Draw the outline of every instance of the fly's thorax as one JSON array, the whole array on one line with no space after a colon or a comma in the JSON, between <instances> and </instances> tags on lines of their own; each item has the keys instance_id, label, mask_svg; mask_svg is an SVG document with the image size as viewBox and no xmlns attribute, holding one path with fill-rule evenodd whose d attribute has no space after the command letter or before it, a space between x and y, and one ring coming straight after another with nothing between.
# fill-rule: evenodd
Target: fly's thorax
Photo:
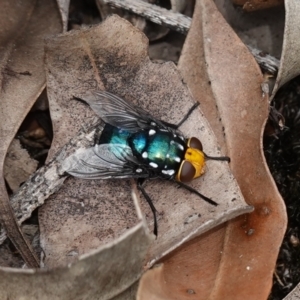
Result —
<instances>
[{"instance_id":1,"label":"fly's thorax","mask_svg":"<svg viewBox=\"0 0 300 300\"><path fill-rule=\"evenodd\" d=\"M180 164L184 157L185 147L185 142L183 137L173 133L167 130L159 129L151 129L147 131L143 131L133 134L129 140L129 144L132 148L134 153L139 159L144 164L148 166L154 170L157 175L167 176L171 177L176 174L179 168Z\"/></svg>"}]
</instances>

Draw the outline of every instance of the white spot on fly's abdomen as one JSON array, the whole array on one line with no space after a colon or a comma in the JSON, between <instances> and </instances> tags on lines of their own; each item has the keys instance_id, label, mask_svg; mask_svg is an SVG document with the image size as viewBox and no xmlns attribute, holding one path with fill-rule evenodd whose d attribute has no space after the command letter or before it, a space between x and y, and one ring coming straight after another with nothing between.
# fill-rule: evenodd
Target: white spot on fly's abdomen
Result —
<instances>
[{"instance_id":1,"label":"white spot on fly's abdomen","mask_svg":"<svg viewBox=\"0 0 300 300\"><path fill-rule=\"evenodd\" d=\"M168 154L166 154L166 158L169 158L171 156Z\"/></svg>"},{"instance_id":2,"label":"white spot on fly's abdomen","mask_svg":"<svg viewBox=\"0 0 300 300\"><path fill-rule=\"evenodd\" d=\"M143 169L140 168L136 169L136 171L137 173L141 173L143 171L141 170Z\"/></svg>"},{"instance_id":3,"label":"white spot on fly's abdomen","mask_svg":"<svg viewBox=\"0 0 300 300\"><path fill-rule=\"evenodd\" d=\"M152 162L150 162L149 165L154 168L157 168L158 166L156 163Z\"/></svg>"},{"instance_id":4,"label":"white spot on fly's abdomen","mask_svg":"<svg viewBox=\"0 0 300 300\"><path fill-rule=\"evenodd\" d=\"M184 137L179 135L179 138L184 141Z\"/></svg>"},{"instance_id":5,"label":"white spot on fly's abdomen","mask_svg":"<svg viewBox=\"0 0 300 300\"><path fill-rule=\"evenodd\" d=\"M142 155L143 158L148 158L148 153L147 152L143 152Z\"/></svg>"},{"instance_id":6,"label":"white spot on fly's abdomen","mask_svg":"<svg viewBox=\"0 0 300 300\"><path fill-rule=\"evenodd\" d=\"M162 173L166 175L170 175L170 176L174 175L175 171L173 170L162 170Z\"/></svg>"},{"instance_id":7,"label":"white spot on fly's abdomen","mask_svg":"<svg viewBox=\"0 0 300 300\"><path fill-rule=\"evenodd\" d=\"M157 132L155 130L151 129L149 131L149 136L151 136L155 134Z\"/></svg>"},{"instance_id":8,"label":"white spot on fly's abdomen","mask_svg":"<svg viewBox=\"0 0 300 300\"><path fill-rule=\"evenodd\" d=\"M174 160L177 162L181 162L181 159L179 157L175 157Z\"/></svg>"}]
</instances>

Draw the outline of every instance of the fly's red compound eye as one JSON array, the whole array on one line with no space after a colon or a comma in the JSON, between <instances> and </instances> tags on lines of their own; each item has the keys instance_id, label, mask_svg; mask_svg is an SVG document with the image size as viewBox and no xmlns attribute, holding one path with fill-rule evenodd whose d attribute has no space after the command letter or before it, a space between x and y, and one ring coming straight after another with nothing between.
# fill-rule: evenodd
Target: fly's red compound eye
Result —
<instances>
[{"instance_id":1,"label":"fly's red compound eye","mask_svg":"<svg viewBox=\"0 0 300 300\"><path fill-rule=\"evenodd\" d=\"M202 144L199 139L198 139L194 137L193 137L189 139L188 142L188 147L194 148L199 150L202 151L203 151L203 147Z\"/></svg>"},{"instance_id":2,"label":"fly's red compound eye","mask_svg":"<svg viewBox=\"0 0 300 300\"><path fill-rule=\"evenodd\" d=\"M179 181L184 182L188 182L192 181L196 173L196 170L194 166L188 161L183 161L181 165L181 167L178 175Z\"/></svg>"}]
</instances>

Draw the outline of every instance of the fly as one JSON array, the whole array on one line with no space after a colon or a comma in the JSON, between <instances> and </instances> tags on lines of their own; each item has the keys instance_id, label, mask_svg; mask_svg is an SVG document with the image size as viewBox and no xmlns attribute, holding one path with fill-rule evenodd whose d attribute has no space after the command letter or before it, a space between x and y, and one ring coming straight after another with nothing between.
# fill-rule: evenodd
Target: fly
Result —
<instances>
[{"instance_id":1,"label":"fly","mask_svg":"<svg viewBox=\"0 0 300 300\"><path fill-rule=\"evenodd\" d=\"M149 205L154 217L154 234L157 235L157 220L156 215L157 211L151 199L143 187L143 182L149 178L158 178L175 182L187 190L197 195L212 205L217 206L217 203L186 184L204 173L205 160L209 159L229 162L229 157L210 157L203 152L202 144L197 137L186 138L178 129L187 119L200 103L193 105L182 120L176 125L155 118L141 108L133 105L115 95L105 91L95 91L83 99L74 97L78 101L88 104L93 110L105 123L103 130L99 136L95 136L95 145L79 153L75 153L66 159L65 164L67 173L75 177L86 179L137 178L137 186Z\"/></svg>"}]
</instances>

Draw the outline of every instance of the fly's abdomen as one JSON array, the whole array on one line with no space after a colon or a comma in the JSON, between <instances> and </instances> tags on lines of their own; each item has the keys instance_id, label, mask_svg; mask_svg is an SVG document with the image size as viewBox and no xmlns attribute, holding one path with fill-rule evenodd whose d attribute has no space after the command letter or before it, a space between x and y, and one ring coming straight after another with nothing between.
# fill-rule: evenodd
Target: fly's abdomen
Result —
<instances>
[{"instance_id":1,"label":"fly's abdomen","mask_svg":"<svg viewBox=\"0 0 300 300\"><path fill-rule=\"evenodd\" d=\"M100 141L99 139L99 144L113 144L124 145L128 145L128 143L127 141L131 134L129 132L110 125L108 124L106 124L101 134Z\"/></svg>"}]
</instances>

